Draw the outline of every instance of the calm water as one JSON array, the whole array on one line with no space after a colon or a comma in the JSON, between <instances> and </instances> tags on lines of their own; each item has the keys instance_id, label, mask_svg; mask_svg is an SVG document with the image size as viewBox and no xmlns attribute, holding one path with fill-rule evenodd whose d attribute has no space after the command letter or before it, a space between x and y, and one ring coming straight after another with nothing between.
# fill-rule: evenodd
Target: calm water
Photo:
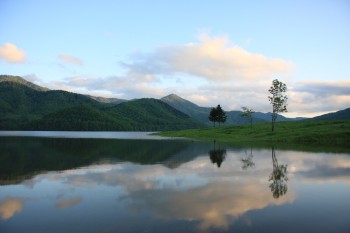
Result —
<instances>
[{"instance_id":1,"label":"calm water","mask_svg":"<svg viewBox=\"0 0 350 233\"><path fill-rule=\"evenodd\" d=\"M288 151L274 149L234 148L185 140L95 139L71 137L66 138L48 137L2 137L0 139L0 233L15 232L140 232L294 232L350 232L350 154L319 153Z\"/></svg>"}]
</instances>

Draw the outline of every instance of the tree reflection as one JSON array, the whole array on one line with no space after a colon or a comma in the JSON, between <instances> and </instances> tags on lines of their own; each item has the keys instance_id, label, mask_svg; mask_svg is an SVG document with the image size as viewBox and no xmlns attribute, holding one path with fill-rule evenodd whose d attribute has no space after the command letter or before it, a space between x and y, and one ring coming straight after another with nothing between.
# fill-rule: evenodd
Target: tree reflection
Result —
<instances>
[{"instance_id":1,"label":"tree reflection","mask_svg":"<svg viewBox=\"0 0 350 233\"><path fill-rule=\"evenodd\" d=\"M279 165L276 156L274 147L272 147L272 154L273 170L270 176L269 177L269 181L271 181L270 185L269 186L273 195L273 197L277 199L278 198L283 195L286 194L288 189L287 184L288 179L287 174L287 165Z\"/></svg>"},{"instance_id":2,"label":"tree reflection","mask_svg":"<svg viewBox=\"0 0 350 233\"><path fill-rule=\"evenodd\" d=\"M216 142L214 139L214 149L209 151L209 154L211 162L215 164L216 163L219 168L224 160L225 160L226 156L226 149L221 149L219 144L218 148L216 148Z\"/></svg>"},{"instance_id":3,"label":"tree reflection","mask_svg":"<svg viewBox=\"0 0 350 233\"><path fill-rule=\"evenodd\" d=\"M250 166L251 167L255 166L255 164L252 159L253 159L252 148L252 147L250 148L250 152L248 155L247 151L245 151L246 157L242 159L241 158L242 164L242 168L243 170L247 170Z\"/></svg>"}]
</instances>

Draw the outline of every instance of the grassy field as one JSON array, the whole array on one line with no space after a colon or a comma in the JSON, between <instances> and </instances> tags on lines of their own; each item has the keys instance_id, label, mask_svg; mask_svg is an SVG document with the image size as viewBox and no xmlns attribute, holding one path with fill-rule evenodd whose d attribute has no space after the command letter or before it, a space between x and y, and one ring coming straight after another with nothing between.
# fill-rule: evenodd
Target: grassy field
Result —
<instances>
[{"instance_id":1,"label":"grassy field","mask_svg":"<svg viewBox=\"0 0 350 233\"><path fill-rule=\"evenodd\" d=\"M248 146L263 147L276 146L280 148L293 149L307 149L329 151L350 152L350 120L338 120L336 121L307 121L285 122L276 122L275 132L271 132L271 123L255 124L254 123L252 129L250 125L235 125L188 130L161 132L157 134L170 137L182 137L205 141L216 141L225 144L237 146Z\"/></svg>"}]
</instances>

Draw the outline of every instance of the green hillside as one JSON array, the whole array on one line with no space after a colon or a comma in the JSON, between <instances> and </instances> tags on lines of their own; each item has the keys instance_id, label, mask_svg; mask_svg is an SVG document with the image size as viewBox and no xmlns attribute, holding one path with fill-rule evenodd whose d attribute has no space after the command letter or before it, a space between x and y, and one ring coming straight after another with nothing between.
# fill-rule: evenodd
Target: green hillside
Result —
<instances>
[{"instance_id":1,"label":"green hillside","mask_svg":"<svg viewBox=\"0 0 350 233\"><path fill-rule=\"evenodd\" d=\"M275 132L271 132L271 123L254 124L251 130L250 125L235 125L223 127L214 127L202 129L185 130L173 132L161 132L159 135L171 137L182 137L195 139L199 140L210 141L216 140L217 142L235 145L250 145L259 146L286 145L292 149L296 149L299 147L314 147L331 147L335 150L344 151L342 150L350 151L350 120L320 121L313 121L278 122L277 124Z\"/></svg>"},{"instance_id":2,"label":"green hillside","mask_svg":"<svg viewBox=\"0 0 350 233\"><path fill-rule=\"evenodd\" d=\"M193 128L204 127L204 125L182 112L159 100L153 99L137 99L139 100L128 101L115 106L107 111L107 112L116 117L121 116L126 116L134 122L133 127L134 130L174 130L184 128Z\"/></svg>"},{"instance_id":3,"label":"green hillside","mask_svg":"<svg viewBox=\"0 0 350 233\"><path fill-rule=\"evenodd\" d=\"M337 120L350 119L350 108L349 108L335 112L326 114L312 118L314 120Z\"/></svg>"},{"instance_id":4,"label":"green hillside","mask_svg":"<svg viewBox=\"0 0 350 233\"><path fill-rule=\"evenodd\" d=\"M26 129L31 130L52 130L75 131L104 131L117 130L115 131L129 130L132 123L131 121L124 117L115 118L108 114L95 108L88 105L82 105L63 109L57 112L51 113L42 117L41 119L32 121L26 125Z\"/></svg>"},{"instance_id":5,"label":"green hillside","mask_svg":"<svg viewBox=\"0 0 350 233\"><path fill-rule=\"evenodd\" d=\"M4 82L2 75L0 85L0 129L23 129L31 121L40 119L45 115L71 107L86 104L84 105L99 106L98 102L86 96L59 90L51 91L36 87L32 88L33 86L26 83L22 83L22 80L15 76L12 81L7 75Z\"/></svg>"},{"instance_id":6,"label":"green hillside","mask_svg":"<svg viewBox=\"0 0 350 233\"><path fill-rule=\"evenodd\" d=\"M0 118L0 130L99 130L125 130L129 131L134 130L142 130L146 131L155 130L168 130L192 128L197 128L203 126L202 124L161 101L153 99L145 99L129 101L119 104L102 103L84 95L62 91L45 89L30 83L19 77L13 76L0 76Z\"/></svg>"}]
</instances>

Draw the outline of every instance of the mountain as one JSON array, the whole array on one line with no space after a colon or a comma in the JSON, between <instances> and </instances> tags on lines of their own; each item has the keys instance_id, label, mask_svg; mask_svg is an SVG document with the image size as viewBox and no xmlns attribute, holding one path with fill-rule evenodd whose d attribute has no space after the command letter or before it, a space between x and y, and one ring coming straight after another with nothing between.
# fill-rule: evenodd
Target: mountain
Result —
<instances>
[{"instance_id":1,"label":"mountain","mask_svg":"<svg viewBox=\"0 0 350 233\"><path fill-rule=\"evenodd\" d=\"M170 130L188 128L193 128L204 127L204 124L201 123L182 112L159 100L155 99L147 98L142 99L138 99L125 102L117 105L107 110L108 113L116 117L125 116L129 119L133 121L133 130Z\"/></svg>"},{"instance_id":2,"label":"mountain","mask_svg":"<svg viewBox=\"0 0 350 233\"><path fill-rule=\"evenodd\" d=\"M23 85L34 90L41 91L47 91L50 89L43 87L39 86L28 81L19 76L4 75L0 75L0 83L15 83Z\"/></svg>"},{"instance_id":3,"label":"mountain","mask_svg":"<svg viewBox=\"0 0 350 233\"><path fill-rule=\"evenodd\" d=\"M12 79L8 76L0 76L0 129L23 129L26 124L34 120L41 119L44 115L65 109L71 107L79 105L86 104L93 106L99 106L98 102L86 96L65 91L49 90L30 83L18 77L14 76Z\"/></svg>"},{"instance_id":4,"label":"mountain","mask_svg":"<svg viewBox=\"0 0 350 233\"><path fill-rule=\"evenodd\" d=\"M207 125L211 125L213 123L208 120L208 118L211 108L207 107L201 107L174 94L171 94L160 99L163 100L162 101L179 110ZM225 124L248 124L249 120L246 118L241 116L242 111L226 111L227 119ZM253 122L258 123L271 122L271 113L267 113L255 112L253 115ZM287 118L281 115L278 115L277 121L286 121L299 120L301 119Z\"/></svg>"},{"instance_id":5,"label":"mountain","mask_svg":"<svg viewBox=\"0 0 350 233\"><path fill-rule=\"evenodd\" d=\"M182 112L183 112L192 117L206 124L210 123L208 119L208 118L211 108L205 107L201 107L174 94L170 94L170 95L164 97L160 99L162 101L177 109Z\"/></svg>"},{"instance_id":6,"label":"mountain","mask_svg":"<svg viewBox=\"0 0 350 233\"><path fill-rule=\"evenodd\" d=\"M118 104L103 103L84 95L57 90L49 90L30 83L19 77L13 76L0 76L0 129L5 130L115 130L144 130L144 131L181 129L202 127L204 125L160 100L150 99L145 99L129 101Z\"/></svg>"},{"instance_id":7,"label":"mountain","mask_svg":"<svg viewBox=\"0 0 350 233\"><path fill-rule=\"evenodd\" d=\"M318 116L311 118L313 120L339 120L350 119L350 108L349 108L335 112L330 113Z\"/></svg>"}]
</instances>

